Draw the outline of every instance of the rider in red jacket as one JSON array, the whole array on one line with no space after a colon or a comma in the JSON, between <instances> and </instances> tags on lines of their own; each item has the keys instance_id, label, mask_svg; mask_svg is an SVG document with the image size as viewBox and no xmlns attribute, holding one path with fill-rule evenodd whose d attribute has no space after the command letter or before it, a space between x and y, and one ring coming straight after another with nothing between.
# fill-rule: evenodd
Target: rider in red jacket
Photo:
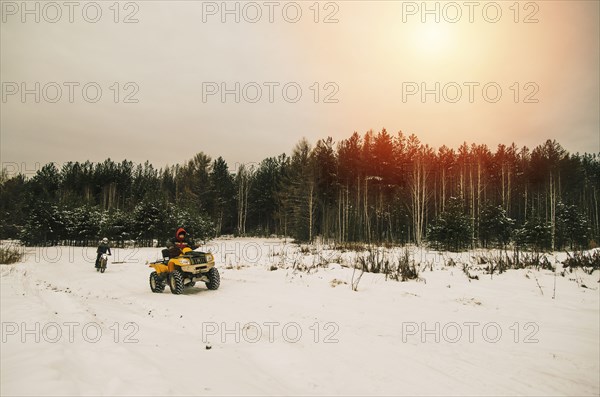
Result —
<instances>
[{"instance_id":1,"label":"rider in red jacket","mask_svg":"<svg viewBox=\"0 0 600 397\"><path fill-rule=\"evenodd\" d=\"M193 240L187 237L187 233L184 228L180 227L176 232L175 238L171 239L172 246L178 250L178 254L186 247L193 249L197 248L198 246L194 244ZM171 256L176 256L175 254Z\"/></svg>"}]
</instances>

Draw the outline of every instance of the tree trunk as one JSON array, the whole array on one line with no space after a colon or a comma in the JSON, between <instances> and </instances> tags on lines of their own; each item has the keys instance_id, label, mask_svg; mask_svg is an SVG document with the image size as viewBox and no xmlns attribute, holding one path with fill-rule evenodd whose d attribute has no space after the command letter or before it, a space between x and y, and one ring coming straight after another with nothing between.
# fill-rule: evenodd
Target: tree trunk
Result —
<instances>
[{"instance_id":1,"label":"tree trunk","mask_svg":"<svg viewBox=\"0 0 600 397\"><path fill-rule=\"evenodd\" d=\"M309 195L308 199L309 225L309 242L313 242L313 235L312 237L313 229L313 213L314 197L313 199L314 193L314 182L312 181L310 182L309 183Z\"/></svg>"},{"instance_id":2,"label":"tree trunk","mask_svg":"<svg viewBox=\"0 0 600 397\"><path fill-rule=\"evenodd\" d=\"M556 218L556 197L555 184L554 179L552 173L550 173L550 209L551 231L551 247L553 252L555 249L555 240Z\"/></svg>"},{"instance_id":3,"label":"tree trunk","mask_svg":"<svg viewBox=\"0 0 600 397\"><path fill-rule=\"evenodd\" d=\"M469 165L469 178L471 205L470 204L471 210L471 247L472 247L475 241L475 196L473 176L473 167Z\"/></svg>"},{"instance_id":4,"label":"tree trunk","mask_svg":"<svg viewBox=\"0 0 600 397\"><path fill-rule=\"evenodd\" d=\"M442 182L441 180L442 186L442 192L441 209L443 213L445 211L446 191L446 171L445 167L442 167Z\"/></svg>"}]
</instances>

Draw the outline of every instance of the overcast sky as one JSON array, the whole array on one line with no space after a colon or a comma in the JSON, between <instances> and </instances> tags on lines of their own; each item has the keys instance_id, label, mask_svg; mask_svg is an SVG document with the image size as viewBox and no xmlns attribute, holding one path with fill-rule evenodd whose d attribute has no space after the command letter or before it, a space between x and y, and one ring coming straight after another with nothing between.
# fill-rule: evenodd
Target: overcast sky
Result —
<instances>
[{"instance_id":1,"label":"overcast sky","mask_svg":"<svg viewBox=\"0 0 600 397\"><path fill-rule=\"evenodd\" d=\"M100 2L50 3L30 1L26 3L1 1L0 74L2 85L1 120L1 162L13 168L16 163L32 168L37 163L114 159L151 162L158 167L185 161L201 150L213 158L223 156L233 171L239 163L259 162L263 158L289 152L302 136L313 142L331 135L336 142L367 130L414 133L429 145L458 147L463 141L485 143L493 150L500 143L534 147L549 138L558 140L569 152L600 152L599 89L599 1L480 2L428 2L425 10L422 2L380 1L294 2L228 2L225 8L222 2L170 1Z\"/></svg>"}]
</instances>

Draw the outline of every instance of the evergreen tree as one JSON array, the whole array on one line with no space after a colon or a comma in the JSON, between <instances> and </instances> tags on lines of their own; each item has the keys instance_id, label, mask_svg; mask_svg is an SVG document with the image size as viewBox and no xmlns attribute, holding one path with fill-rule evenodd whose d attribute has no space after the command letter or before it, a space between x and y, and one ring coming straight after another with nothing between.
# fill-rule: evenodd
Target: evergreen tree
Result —
<instances>
[{"instance_id":1,"label":"evergreen tree","mask_svg":"<svg viewBox=\"0 0 600 397\"><path fill-rule=\"evenodd\" d=\"M502 205L493 206L488 204L481 212L480 227L480 232L479 237L483 247L487 248L490 243L498 243L503 249L510 242L515 221L508 217Z\"/></svg>"},{"instance_id":2,"label":"evergreen tree","mask_svg":"<svg viewBox=\"0 0 600 397\"><path fill-rule=\"evenodd\" d=\"M25 177L21 174L9 178L4 168L0 177L0 239L16 238L20 233L26 219L25 206L26 189L27 189Z\"/></svg>"},{"instance_id":3,"label":"evergreen tree","mask_svg":"<svg viewBox=\"0 0 600 397\"><path fill-rule=\"evenodd\" d=\"M314 175L315 173L311 147L306 139L302 139L296 146L292 154L289 172L287 175L287 179L284 184L284 188L288 189L291 202L290 231L293 237L299 241L312 241L314 230L315 200L315 182Z\"/></svg>"},{"instance_id":4,"label":"evergreen tree","mask_svg":"<svg viewBox=\"0 0 600 397\"><path fill-rule=\"evenodd\" d=\"M515 241L518 246L531 249L537 252L551 249L552 241L552 232L551 225L538 217L532 217L523 224L522 227L517 230L515 234Z\"/></svg>"},{"instance_id":5,"label":"evergreen tree","mask_svg":"<svg viewBox=\"0 0 600 397\"><path fill-rule=\"evenodd\" d=\"M574 248L587 247L589 243L590 237L589 223L587 217L573 205L569 205L559 202L557 206L556 225L556 247L560 249L567 247L573 250Z\"/></svg>"},{"instance_id":6,"label":"evergreen tree","mask_svg":"<svg viewBox=\"0 0 600 397\"><path fill-rule=\"evenodd\" d=\"M249 191L249 201L253 204L249 209L249 214L252 223L259 234L268 235L274 233L277 225L275 218L279 206L278 197L278 193L282 184L282 177L281 168L277 158L269 157L261 162L253 175Z\"/></svg>"},{"instance_id":7,"label":"evergreen tree","mask_svg":"<svg viewBox=\"0 0 600 397\"><path fill-rule=\"evenodd\" d=\"M216 234L220 235L223 233L232 233L234 229L235 203L235 185L233 176L229 172L227 163L220 157L213 162L212 170L210 174L211 193L210 198L210 211Z\"/></svg>"},{"instance_id":8,"label":"evergreen tree","mask_svg":"<svg viewBox=\"0 0 600 397\"><path fill-rule=\"evenodd\" d=\"M471 245L471 236L472 226L470 217L464 213L460 198L452 197L447 201L446 210L440 214L435 223L429 229L428 237L430 241L440 244L445 250L458 251Z\"/></svg>"},{"instance_id":9,"label":"evergreen tree","mask_svg":"<svg viewBox=\"0 0 600 397\"><path fill-rule=\"evenodd\" d=\"M64 223L65 233L60 236L61 240L66 239L76 245L93 245L97 240L101 229L102 215L98 208L89 206L83 206L72 209L68 208L63 208L62 214Z\"/></svg>"},{"instance_id":10,"label":"evergreen tree","mask_svg":"<svg viewBox=\"0 0 600 397\"><path fill-rule=\"evenodd\" d=\"M103 215L103 220L101 224L100 236L108 238L119 246L124 246L125 241L135 238L133 214L130 212L117 209L110 212L105 212Z\"/></svg>"},{"instance_id":11,"label":"evergreen tree","mask_svg":"<svg viewBox=\"0 0 600 397\"><path fill-rule=\"evenodd\" d=\"M167 218L165 209L160 202L146 199L136 205L133 211L133 235L137 242L143 246L152 246L154 239L160 239L159 244L165 242L168 232L165 223Z\"/></svg>"},{"instance_id":12,"label":"evergreen tree","mask_svg":"<svg viewBox=\"0 0 600 397\"><path fill-rule=\"evenodd\" d=\"M41 245L45 246L52 245L56 245L61 240L61 236L65 235L64 231L65 227L63 219L63 215L58 206L48 201L43 200L39 200L29 204L27 208L27 214L25 219L25 223L21 231L20 239L27 245Z\"/></svg>"}]
</instances>

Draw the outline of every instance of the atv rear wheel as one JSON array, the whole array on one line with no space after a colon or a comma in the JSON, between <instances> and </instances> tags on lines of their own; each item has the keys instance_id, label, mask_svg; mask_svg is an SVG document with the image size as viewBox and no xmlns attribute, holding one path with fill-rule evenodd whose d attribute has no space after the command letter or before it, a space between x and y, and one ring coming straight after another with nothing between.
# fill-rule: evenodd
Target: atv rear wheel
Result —
<instances>
[{"instance_id":1,"label":"atv rear wheel","mask_svg":"<svg viewBox=\"0 0 600 397\"><path fill-rule=\"evenodd\" d=\"M150 274L150 276L149 281L152 292L157 293L162 293L164 290L166 285L165 280L159 277L157 272L155 271Z\"/></svg>"},{"instance_id":2,"label":"atv rear wheel","mask_svg":"<svg viewBox=\"0 0 600 397\"><path fill-rule=\"evenodd\" d=\"M212 268L211 268L207 274L209 281L205 283L207 284L206 285L209 290L215 290L219 288L220 284L220 276L218 270L214 267Z\"/></svg>"},{"instance_id":3,"label":"atv rear wheel","mask_svg":"<svg viewBox=\"0 0 600 397\"><path fill-rule=\"evenodd\" d=\"M170 275L169 279L169 283L170 289L173 294L182 294L183 292L184 287L183 278L181 272L178 270L174 270Z\"/></svg>"}]
</instances>

